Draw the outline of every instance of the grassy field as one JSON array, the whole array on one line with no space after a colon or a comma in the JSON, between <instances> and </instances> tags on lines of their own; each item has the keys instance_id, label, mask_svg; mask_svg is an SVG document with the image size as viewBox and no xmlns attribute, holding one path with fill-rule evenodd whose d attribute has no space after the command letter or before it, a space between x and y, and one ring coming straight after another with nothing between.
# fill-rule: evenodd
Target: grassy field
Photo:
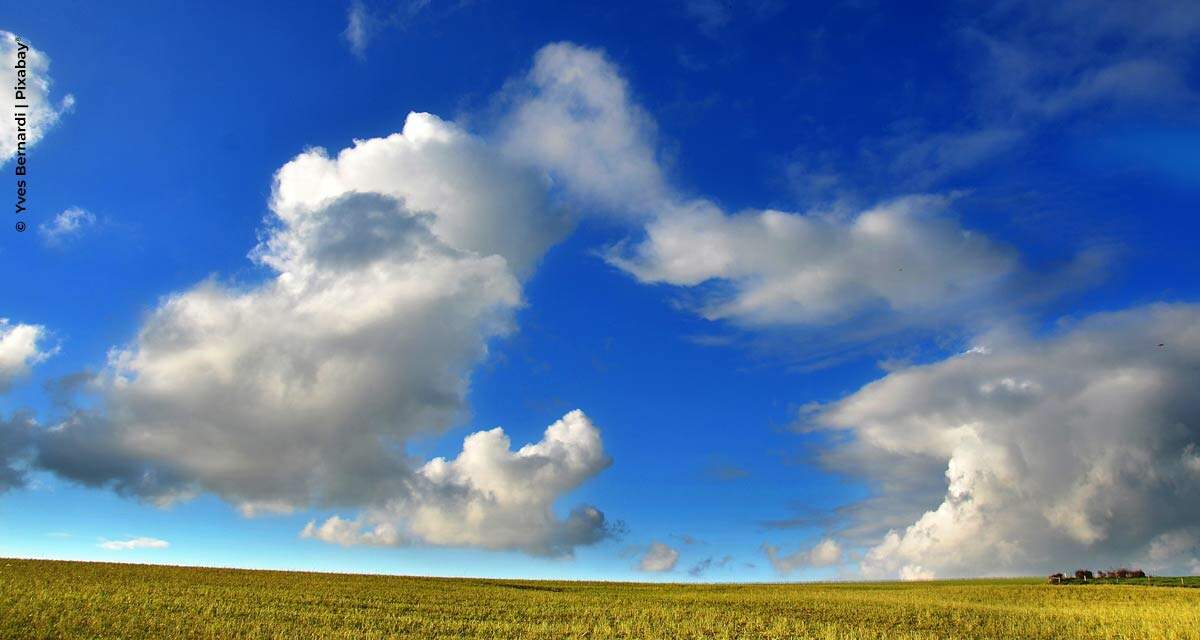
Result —
<instances>
[{"instance_id":1,"label":"grassy field","mask_svg":"<svg viewBox=\"0 0 1200 640\"><path fill-rule=\"evenodd\" d=\"M548 638L1157 638L1200 638L1200 589L1127 585L1047 585L1033 579L926 582L781 585L669 585L418 578L255 571L0 559L0 638Z\"/></svg>"}]
</instances>

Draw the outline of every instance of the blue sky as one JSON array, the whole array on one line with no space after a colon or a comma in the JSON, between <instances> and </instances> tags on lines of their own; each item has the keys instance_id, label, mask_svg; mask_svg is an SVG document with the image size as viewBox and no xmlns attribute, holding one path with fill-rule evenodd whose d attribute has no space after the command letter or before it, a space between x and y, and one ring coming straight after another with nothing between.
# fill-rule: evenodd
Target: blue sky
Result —
<instances>
[{"instance_id":1,"label":"blue sky","mask_svg":"<svg viewBox=\"0 0 1200 640\"><path fill-rule=\"evenodd\" d=\"M20 38L50 90L39 94L30 155L28 231L5 230L0 262L8 275L0 318L0 555L442 575L712 581L1015 574L1080 563L1134 563L1173 573L1200 570L1200 407L1191 396L1200 368L1196 233L1200 12L1185 2L941 5L698 1L585 6L437 1L193 7L136 3L8 5L3 54L15 62ZM14 138L5 130L3 173L12 181ZM513 446L481 434L500 426Z\"/></svg>"}]
</instances>

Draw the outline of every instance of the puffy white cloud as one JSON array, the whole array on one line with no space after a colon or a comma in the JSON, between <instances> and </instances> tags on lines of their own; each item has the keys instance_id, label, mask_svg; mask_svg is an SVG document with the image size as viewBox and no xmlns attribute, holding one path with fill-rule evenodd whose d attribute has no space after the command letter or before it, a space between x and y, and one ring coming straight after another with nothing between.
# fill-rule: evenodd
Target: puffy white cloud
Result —
<instances>
[{"instance_id":1,"label":"puffy white cloud","mask_svg":"<svg viewBox=\"0 0 1200 640\"><path fill-rule=\"evenodd\" d=\"M701 309L709 319L731 319L748 324L820 324L845 320L857 314L881 309L916 317L984 299L1019 268L1013 252L959 226L947 213L952 198L935 196L918 196L898 199L849 217L835 214L800 215L776 211L748 212L730 217L708 203L697 203L687 210L660 217L647 225L645 241L609 256L609 260L643 282L693 286L719 280L727 285L710 294Z\"/></svg>"},{"instance_id":2,"label":"puffy white cloud","mask_svg":"<svg viewBox=\"0 0 1200 640\"><path fill-rule=\"evenodd\" d=\"M0 392L6 391L14 380L27 374L32 366L44 360L57 350L43 346L47 336L46 328L40 325L22 324L14 324L5 318L0 318Z\"/></svg>"},{"instance_id":3,"label":"puffy white cloud","mask_svg":"<svg viewBox=\"0 0 1200 640\"><path fill-rule=\"evenodd\" d=\"M663 543L655 541L649 547L637 564L638 570L646 572L667 572L674 570L679 558L679 551Z\"/></svg>"},{"instance_id":4,"label":"puffy white cloud","mask_svg":"<svg viewBox=\"0 0 1200 640\"><path fill-rule=\"evenodd\" d=\"M796 551L790 554L781 554L779 548L773 545L763 544L763 550L772 566L780 574L787 575L799 569L812 567L816 568L832 566L841 562L843 557L842 545L832 538L824 538L810 549Z\"/></svg>"},{"instance_id":5,"label":"puffy white cloud","mask_svg":"<svg viewBox=\"0 0 1200 640\"><path fill-rule=\"evenodd\" d=\"M98 546L106 550L119 551L147 549L160 549L169 548L170 544L168 541L149 537L137 537L124 540L110 540L102 541Z\"/></svg>"},{"instance_id":6,"label":"puffy white cloud","mask_svg":"<svg viewBox=\"0 0 1200 640\"><path fill-rule=\"evenodd\" d=\"M389 523L382 522L365 531L363 521L346 519L334 515L318 525L316 521L309 521L302 530L300 536L343 546L369 545L374 546L393 546L401 544L405 541L395 527Z\"/></svg>"},{"instance_id":7,"label":"puffy white cloud","mask_svg":"<svg viewBox=\"0 0 1200 640\"><path fill-rule=\"evenodd\" d=\"M549 513L552 501L607 466L597 433L581 414L572 414L548 431L547 439L504 458L496 451L508 443L499 430L472 435L460 459L418 465L403 450L410 437L441 430L463 417L470 370L486 355L488 341L513 330L513 312L522 304L521 281L567 226L548 201L542 176L503 157L456 126L428 114L413 113L400 134L362 141L332 157L320 148L307 151L282 167L276 176L266 233L251 257L272 272L265 282L247 286L210 279L164 298L143 323L132 343L113 350L98 381L103 409L77 412L52 428L38 430L35 464L80 482L115 488L164 505L207 490L239 506L243 514L282 513L315 505L365 507L363 518L403 517L405 535L424 542L561 553L607 534L602 513L588 506L560 522ZM310 536L345 542L355 538L381 544L400 540L386 527L375 526L373 538L338 519L307 530Z\"/></svg>"},{"instance_id":8,"label":"puffy white cloud","mask_svg":"<svg viewBox=\"0 0 1200 640\"><path fill-rule=\"evenodd\" d=\"M462 451L453 459L436 458L424 464L409 481L405 492L381 507L371 508L352 521L333 516L320 525L310 521L300 535L346 546L356 544L394 545L418 542L425 544L523 550L536 555L568 555L575 546L593 543L608 535L610 529L598 508L579 506L563 519L553 513L554 502L609 466L599 431L581 411L573 411L547 428L541 441L511 451L509 439L500 428L474 433L464 439Z\"/></svg>"},{"instance_id":9,"label":"puffy white cloud","mask_svg":"<svg viewBox=\"0 0 1200 640\"><path fill-rule=\"evenodd\" d=\"M56 106L50 97L52 80L49 74L50 59L45 53L30 46L28 41L11 32L0 30L0 75L6 88L3 94L4 111L0 118L0 166L17 156L18 148L26 151L40 140L74 104L74 97L69 94L61 99ZM25 131L19 131L18 122L13 118L16 113L26 113ZM19 86L23 92L23 100L17 101L16 90ZM19 110L17 104L27 105Z\"/></svg>"},{"instance_id":10,"label":"puffy white cloud","mask_svg":"<svg viewBox=\"0 0 1200 640\"><path fill-rule=\"evenodd\" d=\"M862 536L872 522L896 523L896 504L913 519L883 535L867 552L860 568L866 576L926 577L1037 572L1057 566L1103 566L1133 562L1149 553L1161 566L1179 568L1191 561L1191 556L1168 557L1165 533L1196 530L1200 517L1192 505L1200 490L1200 476L1189 462L1200 441L1200 397L1194 393L1200 378L1200 306L1164 304L1090 316L1044 337L1000 331L980 338L975 349L940 362L898 369L820 412L815 425L848 436L824 460L833 467L872 479L881 494L854 513ZM941 496L913 489L930 483L942 476Z\"/></svg>"},{"instance_id":11,"label":"puffy white cloud","mask_svg":"<svg viewBox=\"0 0 1200 640\"><path fill-rule=\"evenodd\" d=\"M60 245L81 234L87 228L97 223L95 215L78 207L71 207L57 214L50 222L41 225L40 230L46 243L52 245Z\"/></svg>"},{"instance_id":12,"label":"puffy white cloud","mask_svg":"<svg viewBox=\"0 0 1200 640\"><path fill-rule=\"evenodd\" d=\"M835 540L826 538L822 540L809 551L809 562L814 566L827 566L835 564L841 560L842 554L842 550L839 544Z\"/></svg>"},{"instance_id":13,"label":"puffy white cloud","mask_svg":"<svg viewBox=\"0 0 1200 640\"><path fill-rule=\"evenodd\" d=\"M550 245L562 237L569 228L562 212L549 204L544 177L506 160L479 139L429 113L411 113L402 132L383 138L359 140L332 159L323 149L312 149L294 159L278 171L271 207L284 227L273 234L260 254L265 263L278 268L288 257L293 236L323 222L322 208L333 199L352 193L374 193L401 199L408 211L427 216L429 229L438 240L459 251L503 257L511 271L526 276ZM328 247L348 255L388 242L377 233L342 233L337 236L339 245Z\"/></svg>"},{"instance_id":14,"label":"puffy white cloud","mask_svg":"<svg viewBox=\"0 0 1200 640\"><path fill-rule=\"evenodd\" d=\"M868 313L892 314L903 324L922 323L956 313L992 294L1021 271L1014 252L960 226L950 208L953 196L915 196L897 199L861 212L816 212L805 214L768 210L750 210L732 216L709 199L685 197L669 184L655 155L655 124L631 97L627 82L601 51L558 42L539 51L532 70L509 95L512 102L502 130L508 154L540 167L585 207L635 216L644 223L645 236L638 241L621 243L606 254L609 261L644 282L699 288L699 312L710 319L727 319L748 325L810 325L844 321Z\"/></svg>"}]
</instances>

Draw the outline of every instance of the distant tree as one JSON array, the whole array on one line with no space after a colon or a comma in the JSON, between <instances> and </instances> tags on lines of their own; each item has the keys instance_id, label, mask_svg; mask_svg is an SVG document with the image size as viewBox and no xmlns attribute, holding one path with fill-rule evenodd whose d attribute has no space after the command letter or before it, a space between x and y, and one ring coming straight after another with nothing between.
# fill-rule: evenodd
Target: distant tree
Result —
<instances>
[{"instance_id":1,"label":"distant tree","mask_svg":"<svg viewBox=\"0 0 1200 640\"><path fill-rule=\"evenodd\" d=\"M1074 574L1076 579L1083 580L1085 581L1094 579L1094 575L1092 571L1083 569L1077 569Z\"/></svg>"}]
</instances>

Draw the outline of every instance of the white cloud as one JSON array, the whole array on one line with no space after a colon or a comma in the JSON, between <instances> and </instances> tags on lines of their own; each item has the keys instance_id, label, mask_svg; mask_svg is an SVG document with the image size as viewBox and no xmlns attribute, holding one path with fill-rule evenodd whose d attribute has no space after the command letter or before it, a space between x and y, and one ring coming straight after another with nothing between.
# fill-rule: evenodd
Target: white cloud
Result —
<instances>
[{"instance_id":1,"label":"white cloud","mask_svg":"<svg viewBox=\"0 0 1200 640\"><path fill-rule=\"evenodd\" d=\"M679 551L665 544L655 541L649 547L637 564L638 570L646 572L667 572L674 570L679 558Z\"/></svg>"},{"instance_id":2,"label":"white cloud","mask_svg":"<svg viewBox=\"0 0 1200 640\"><path fill-rule=\"evenodd\" d=\"M137 537L124 540L110 540L102 541L98 546L106 550L117 551L149 549L162 549L169 548L170 544L168 541L149 537Z\"/></svg>"},{"instance_id":3,"label":"white cloud","mask_svg":"<svg viewBox=\"0 0 1200 640\"><path fill-rule=\"evenodd\" d=\"M509 439L500 428L470 434L464 441L461 453L451 461L439 457L429 461L409 480L406 495L396 497L383 506L370 509L353 521L334 516L319 525L310 521L300 535L347 546L356 544L395 545L417 542L425 544L523 550L536 555L566 555L576 546L594 543L608 534L609 529L600 510L584 505L560 520L553 512L554 502L609 466L598 431L582 411L573 411L547 428L541 441L511 452Z\"/></svg>"},{"instance_id":4,"label":"white cloud","mask_svg":"<svg viewBox=\"0 0 1200 640\"><path fill-rule=\"evenodd\" d=\"M709 199L685 197L669 184L655 155L655 124L632 99L626 81L602 52L559 42L541 49L528 76L509 94L512 104L503 129L506 152L545 170L563 190L589 210L611 211L644 222L645 239L616 246L607 256L611 263L643 281L698 289L700 314L711 319L727 319L747 325L810 325L844 321L866 314L891 314L902 324L941 322L992 294L1021 271L1014 252L960 226L950 210L951 196L914 196L893 200L861 212L844 211L801 213L752 209L732 216ZM946 155L948 150L929 149L927 154ZM988 146L996 141L980 140L977 146Z\"/></svg>"},{"instance_id":5,"label":"white cloud","mask_svg":"<svg viewBox=\"0 0 1200 640\"><path fill-rule=\"evenodd\" d=\"M318 525L316 521L309 521L299 534L303 538L317 539L324 542L348 547L360 545L383 546L395 546L406 542L391 523L380 523L365 531L362 521L344 519L336 515L330 517Z\"/></svg>"},{"instance_id":6,"label":"white cloud","mask_svg":"<svg viewBox=\"0 0 1200 640\"><path fill-rule=\"evenodd\" d=\"M1154 549L1162 566L1182 567L1191 557L1165 558L1161 534L1196 528L1200 520L1191 503L1200 492L1200 476L1189 467L1188 456L1200 442L1200 398L1193 392L1200 380L1200 306L1158 305L1086 317L1051 335L1034 338L1015 331L980 337L978 348L933 364L898 369L827 408L816 418L817 425L849 435L825 459L833 468L866 476L881 493L854 513L862 536L872 523L896 523L897 505L913 519L875 539L860 567L867 577L926 577L1039 572L1057 566L1106 566L1132 562ZM941 497L913 489L932 483L942 476Z\"/></svg>"},{"instance_id":7,"label":"white cloud","mask_svg":"<svg viewBox=\"0 0 1200 640\"><path fill-rule=\"evenodd\" d=\"M840 545L834 540L830 539L823 539L809 552L809 560L812 565L820 567L832 565L837 563L841 560L842 552Z\"/></svg>"},{"instance_id":8,"label":"white cloud","mask_svg":"<svg viewBox=\"0 0 1200 640\"><path fill-rule=\"evenodd\" d=\"M275 180L274 219L253 258L276 273L264 284L245 288L210 280L164 299L129 345L113 351L103 377L107 392L107 416L70 422L46 437L41 461L83 481L111 480L70 452L79 440L114 450L113 458L128 458L118 488L149 496L172 495L181 487L202 488L249 507L368 502L386 496L408 473L408 464L393 451L411 435L444 427L462 414L469 370L486 352L486 339L510 332L512 311L521 303L521 287L506 258L485 247L488 237L458 237L443 230L473 214L485 228L499 205L518 228L522 217L539 218L540 201L517 196L489 198L487 180L519 182L520 174L473 155L478 144L453 126L430 116L413 114L401 135L361 142L332 160L321 150L308 151L282 167ZM472 181L461 168L470 166L481 179Z\"/></svg>"},{"instance_id":9,"label":"white cloud","mask_svg":"<svg viewBox=\"0 0 1200 640\"><path fill-rule=\"evenodd\" d=\"M52 245L60 245L81 234L87 228L94 225L96 221L95 215L78 207L71 207L58 214L49 222L42 225L40 230L46 243Z\"/></svg>"},{"instance_id":10,"label":"white cloud","mask_svg":"<svg viewBox=\"0 0 1200 640\"><path fill-rule=\"evenodd\" d=\"M988 298L1019 266L1013 252L959 226L947 213L952 200L946 197L922 196L897 199L852 216L829 214L800 215L776 211L748 212L730 217L706 202L648 223L645 241L609 255L609 261L645 282L691 287L718 280L728 285L707 296L700 310L709 319L730 319L752 325L789 324L821 324L842 321L871 310L884 310L914 318Z\"/></svg>"},{"instance_id":11,"label":"white cloud","mask_svg":"<svg viewBox=\"0 0 1200 640\"><path fill-rule=\"evenodd\" d=\"M508 154L549 171L567 191L587 208L633 216L651 214L669 199L668 189L654 153L655 124L648 114L633 102L627 82L601 52L566 42L547 45L537 52L533 67L522 81L508 91L512 104L499 135Z\"/></svg>"},{"instance_id":12,"label":"white cloud","mask_svg":"<svg viewBox=\"0 0 1200 640\"><path fill-rule=\"evenodd\" d=\"M400 199L408 210L418 214L429 213L427 224L436 238L456 250L503 258L514 273L527 275L546 250L570 229L563 213L550 205L545 192L548 184L536 174L502 158L485 143L452 124L426 113L411 113L402 132L383 138L355 141L355 145L332 158L322 149L313 149L295 158L278 172L271 208L287 228L269 240L269 246L291 241L288 236L321 221L321 207L337 197L352 193L374 193ZM351 238L340 233L339 238L367 243L386 241L384 237L363 233ZM268 246L264 259L277 262L288 249ZM356 247L342 246L347 253Z\"/></svg>"},{"instance_id":13,"label":"white cloud","mask_svg":"<svg viewBox=\"0 0 1200 640\"><path fill-rule=\"evenodd\" d=\"M110 487L165 505L207 490L237 505L244 514L281 513L312 506L364 507L367 519L390 513L406 518L412 536L426 542L561 553L605 534L603 514L588 506L561 523L549 516L549 503L606 465L595 430L558 427L543 444L520 450L509 463L489 457L498 467L477 466L469 457L449 464L446 478L430 478L436 461L417 470L403 448L412 436L440 431L464 417L470 370L486 356L489 340L512 332L514 311L523 303L521 281L567 227L559 211L549 205L542 176L505 159L459 127L428 114L413 113L400 134L362 141L332 157L320 148L306 151L281 168L276 176L267 230L251 257L273 273L265 282L247 286L210 279L163 299L128 345L113 350L98 383L104 400L102 412L79 411L51 429L39 430L35 464L80 482ZM532 503L497 495L506 480L534 483L524 488ZM487 451L504 437L497 431L473 435L467 451ZM345 528L336 521L309 533L336 539ZM478 526L449 522L458 516L484 519ZM482 482L486 492L475 496L467 489ZM563 423L587 422L573 413Z\"/></svg>"},{"instance_id":14,"label":"white cloud","mask_svg":"<svg viewBox=\"0 0 1200 640\"><path fill-rule=\"evenodd\" d=\"M28 374L31 367L41 362L53 354L57 349L47 348L43 344L47 337L46 328L40 325L14 324L5 318L0 318L0 392L6 391L15 380Z\"/></svg>"},{"instance_id":15,"label":"white cloud","mask_svg":"<svg viewBox=\"0 0 1200 640\"><path fill-rule=\"evenodd\" d=\"M69 94L61 99L57 106L51 101L50 94L52 81L49 75L50 60L45 53L30 46L27 40L7 31L0 30L0 77L5 88L3 101L4 111L0 118L0 166L16 156L19 148L27 151L41 139L74 104L74 97ZM23 132L19 131L20 125L13 117L18 113L23 113L27 116ZM18 101L16 92L19 87L22 91L24 100ZM17 104L28 105L18 110Z\"/></svg>"},{"instance_id":16,"label":"white cloud","mask_svg":"<svg viewBox=\"0 0 1200 640\"><path fill-rule=\"evenodd\" d=\"M355 0L347 11L347 25L342 34L353 53L359 57L363 57L376 29L374 21L361 1Z\"/></svg>"},{"instance_id":17,"label":"white cloud","mask_svg":"<svg viewBox=\"0 0 1200 640\"><path fill-rule=\"evenodd\" d=\"M786 555L781 554L778 547L770 545L763 545L763 550L772 566L778 573L786 575L803 568L816 568L832 566L841 562L843 557L843 550L839 542L831 538L824 538L810 549L797 551Z\"/></svg>"}]
</instances>

